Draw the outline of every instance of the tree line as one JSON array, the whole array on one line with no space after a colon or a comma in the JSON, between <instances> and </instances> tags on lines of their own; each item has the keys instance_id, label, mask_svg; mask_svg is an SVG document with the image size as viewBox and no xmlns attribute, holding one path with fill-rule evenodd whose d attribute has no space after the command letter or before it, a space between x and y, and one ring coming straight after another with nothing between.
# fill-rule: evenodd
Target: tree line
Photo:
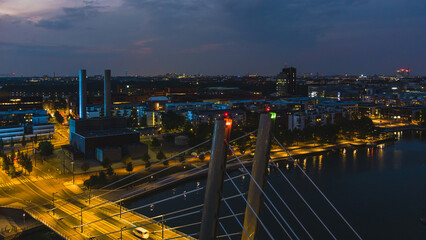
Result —
<instances>
[{"instance_id":1,"label":"tree line","mask_svg":"<svg viewBox=\"0 0 426 240\"><path fill-rule=\"evenodd\" d=\"M10 155L8 155L3 152L0 153L0 157L2 161L2 170L4 170L10 177L14 178L19 176L26 171L28 175L29 174L33 171L33 164L31 158L27 153L23 153L19 151L16 154L13 150ZM21 167L21 170L17 170L15 166L15 162L16 163Z\"/></svg>"},{"instance_id":2,"label":"tree line","mask_svg":"<svg viewBox=\"0 0 426 240\"><path fill-rule=\"evenodd\" d=\"M353 140L351 139L358 138L363 139L370 136L376 136L380 133L376 129L371 119L367 117L364 116L360 117L355 117L351 120L347 119L342 119L338 121L334 124L328 124L320 126L309 126L301 130L297 129L293 130L283 129L285 127L279 126L274 130L274 134L279 141L287 145L290 145L295 143L311 141L318 141L324 143L335 143L339 140L346 139Z\"/></svg>"}]
</instances>

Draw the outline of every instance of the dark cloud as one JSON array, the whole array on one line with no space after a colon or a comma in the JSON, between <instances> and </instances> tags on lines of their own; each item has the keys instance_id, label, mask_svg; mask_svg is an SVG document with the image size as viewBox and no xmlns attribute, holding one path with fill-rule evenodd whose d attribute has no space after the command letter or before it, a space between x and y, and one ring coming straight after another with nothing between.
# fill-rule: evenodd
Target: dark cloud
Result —
<instances>
[{"instance_id":1,"label":"dark cloud","mask_svg":"<svg viewBox=\"0 0 426 240\"><path fill-rule=\"evenodd\" d=\"M79 22L87 20L91 17L95 17L99 12L99 8L92 6L88 5L83 7L69 8L62 8L63 13L59 16L48 19L43 19L36 23L35 26L49 29L60 30L67 30L74 26Z\"/></svg>"},{"instance_id":2,"label":"dark cloud","mask_svg":"<svg viewBox=\"0 0 426 240\"><path fill-rule=\"evenodd\" d=\"M55 45L43 45L23 43L11 42L0 42L0 46L3 53L10 54L16 54L18 53L24 56L39 56L37 57L44 56L60 56L64 55L68 56L74 53L77 48L73 46Z\"/></svg>"},{"instance_id":3,"label":"dark cloud","mask_svg":"<svg viewBox=\"0 0 426 240\"><path fill-rule=\"evenodd\" d=\"M30 54L55 58L63 57L77 62L98 57L103 59L88 62L93 68L102 69L102 64L106 63L117 71L150 74L170 72L178 72L212 74L243 74L247 73L276 74L285 62L296 66L302 72L343 73L392 73L396 67L409 65L414 72L426 74L424 55L425 55L426 29L426 4L422 4L422 0L394 0L382 1L360 0L213 0L123 0L123 6L105 9L97 7L100 0L85 1L86 6L77 8L64 8L59 16L39 21L34 31L34 23L24 22L0 21L0 27L13 34L0 36L0 41L13 42L14 37L22 45L18 46L6 46L7 51L0 47L0 54L6 57L12 54L24 56ZM0 64L0 73L7 70ZM22 41L26 37L32 40Z\"/></svg>"}]
</instances>

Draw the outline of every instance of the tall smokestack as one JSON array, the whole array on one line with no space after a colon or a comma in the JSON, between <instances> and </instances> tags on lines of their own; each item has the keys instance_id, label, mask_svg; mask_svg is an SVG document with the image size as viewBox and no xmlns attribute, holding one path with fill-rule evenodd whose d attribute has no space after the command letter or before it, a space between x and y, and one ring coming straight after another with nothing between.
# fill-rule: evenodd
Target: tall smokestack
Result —
<instances>
[{"instance_id":1,"label":"tall smokestack","mask_svg":"<svg viewBox=\"0 0 426 240\"><path fill-rule=\"evenodd\" d=\"M79 118L86 118L86 109L87 99L86 80L86 70L84 69L80 69L79 72Z\"/></svg>"},{"instance_id":2,"label":"tall smokestack","mask_svg":"<svg viewBox=\"0 0 426 240\"><path fill-rule=\"evenodd\" d=\"M106 117L110 117L111 115L111 70L105 70L104 77L104 116Z\"/></svg>"}]
</instances>

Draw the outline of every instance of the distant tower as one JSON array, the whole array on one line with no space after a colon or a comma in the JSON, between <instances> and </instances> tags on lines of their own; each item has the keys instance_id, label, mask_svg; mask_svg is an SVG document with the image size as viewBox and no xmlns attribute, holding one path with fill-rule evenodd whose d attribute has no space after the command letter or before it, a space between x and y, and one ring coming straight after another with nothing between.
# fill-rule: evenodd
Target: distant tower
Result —
<instances>
[{"instance_id":1,"label":"distant tower","mask_svg":"<svg viewBox=\"0 0 426 240\"><path fill-rule=\"evenodd\" d=\"M104 75L104 116L106 117L110 117L111 115L111 70L105 70Z\"/></svg>"},{"instance_id":2,"label":"distant tower","mask_svg":"<svg viewBox=\"0 0 426 240\"><path fill-rule=\"evenodd\" d=\"M79 72L79 118L83 118L82 119L86 118L86 108L87 100L86 81L86 71L85 69L81 69Z\"/></svg>"},{"instance_id":3,"label":"distant tower","mask_svg":"<svg viewBox=\"0 0 426 240\"><path fill-rule=\"evenodd\" d=\"M279 96L288 96L295 95L296 93L296 68L292 67L288 67L290 68L283 68L282 72L277 75L277 91Z\"/></svg>"}]
</instances>

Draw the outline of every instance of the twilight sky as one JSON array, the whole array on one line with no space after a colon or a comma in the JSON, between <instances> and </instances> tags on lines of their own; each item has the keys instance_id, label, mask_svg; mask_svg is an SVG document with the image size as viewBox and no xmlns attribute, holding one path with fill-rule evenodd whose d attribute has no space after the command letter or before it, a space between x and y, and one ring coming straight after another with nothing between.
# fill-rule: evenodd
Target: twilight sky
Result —
<instances>
[{"instance_id":1,"label":"twilight sky","mask_svg":"<svg viewBox=\"0 0 426 240\"><path fill-rule=\"evenodd\" d=\"M414 75L426 75L426 4L424 0L0 0L0 75L15 72L26 76L47 74L66 75L76 75L79 68L86 68L89 75L101 74L103 69L111 68L113 75L136 74L151 75L171 72L214 75L221 74L249 74L276 75L285 64L297 67L299 73L347 74L393 74L397 68L410 67Z\"/></svg>"}]
</instances>

